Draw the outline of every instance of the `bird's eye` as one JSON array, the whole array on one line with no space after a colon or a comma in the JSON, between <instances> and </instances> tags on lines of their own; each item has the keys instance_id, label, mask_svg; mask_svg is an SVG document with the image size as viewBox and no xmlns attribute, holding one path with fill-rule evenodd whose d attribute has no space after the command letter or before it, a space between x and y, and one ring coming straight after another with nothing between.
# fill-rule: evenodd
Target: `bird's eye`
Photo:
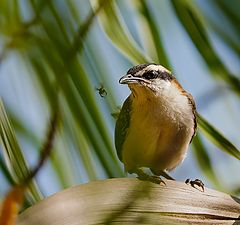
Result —
<instances>
[{"instance_id":1,"label":"bird's eye","mask_svg":"<svg viewBox=\"0 0 240 225\"><path fill-rule=\"evenodd\" d=\"M158 77L158 72L156 71L149 71L143 74L143 76L144 78L149 80L154 79Z\"/></svg>"}]
</instances>

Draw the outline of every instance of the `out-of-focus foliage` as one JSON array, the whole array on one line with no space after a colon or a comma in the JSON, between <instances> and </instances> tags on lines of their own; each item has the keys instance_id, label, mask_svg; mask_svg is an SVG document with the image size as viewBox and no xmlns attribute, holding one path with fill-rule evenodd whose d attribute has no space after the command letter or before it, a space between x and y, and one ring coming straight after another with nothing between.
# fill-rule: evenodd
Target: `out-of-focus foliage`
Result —
<instances>
[{"instance_id":1,"label":"out-of-focus foliage","mask_svg":"<svg viewBox=\"0 0 240 225\"><path fill-rule=\"evenodd\" d=\"M24 158L22 151L16 139L14 131L13 131L9 120L8 119L2 102L0 100L0 122L1 126L0 133L1 142L3 145L4 153L6 162L9 168L9 170L11 174L11 178L15 180L14 182L17 183L22 183L27 177L30 172L25 159ZM33 203L34 202L38 201L41 199L41 195L38 190L35 182L32 182L28 185L29 189L29 197Z\"/></svg>"},{"instance_id":2,"label":"out-of-focus foliage","mask_svg":"<svg viewBox=\"0 0 240 225\"><path fill-rule=\"evenodd\" d=\"M6 68L14 65L15 69L19 70L18 77L11 77L8 82L14 86L19 82L18 91L25 93L24 87L35 85L30 92L35 98L30 99L33 105L29 105L24 99L12 101L8 95L9 91L0 83L1 97L15 129L18 138L32 146L30 151L20 148L13 131L10 127L3 127L5 122L1 119L2 149L12 158L0 155L0 166L2 175L10 182L17 182L22 179L22 171L26 169L24 155L36 155L36 151L40 149L44 133L32 128L30 117L21 115L21 112L36 113L36 119L42 130L46 130L48 113L55 105L57 92L61 121L56 138L53 153L49 159L52 172L58 182L59 189L84 181L93 180L106 177L120 177L124 175L120 162L117 158L113 144L113 130L115 121L111 114L118 113L119 93L116 88L118 78L132 65L153 61L174 70L173 61L167 47L171 39L167 40L162 24L170 21L166 20L160 20L156 12L163 10L167 14L172 13L188 39L190 45L197 51L212 79L228 87L237 100L239 100L240 80L239 75L227 67L217 52L209 33L212 33L224 42L226 48L237 58L240 52L239 14L235 10L240 7L239 1L232 0L228 1L221 0L200 2L179 0L167 1L113 1L109 0L89 1L66 1L26 0L22 1L10 0L1 0L0 7L0 80L7 80L8 76ZM194 143L195 159L203 173L213 185L226 190L218 181L217 174L211 160L213 149L206 147L205 139L212 141L220 149L239 159L239 150L228 140L227 136L222 135L204 119L200 118L200 127L199 132L204 135L204 140L199 136ZM223 16L225 23L230 26L225 29L221 28L221 23L205 15L204 7L200 4L209 6L216 16ZM187 62L181 66L187 71L189 66ZM103 97L99 91L99 86L105 91ZM44 185L37 181L38 190ZM34 106L42 111L33 110ZM17 110L22 106L25 110ZM9 145L4 141L8 139Z\"/></svg>"}]
</instances>

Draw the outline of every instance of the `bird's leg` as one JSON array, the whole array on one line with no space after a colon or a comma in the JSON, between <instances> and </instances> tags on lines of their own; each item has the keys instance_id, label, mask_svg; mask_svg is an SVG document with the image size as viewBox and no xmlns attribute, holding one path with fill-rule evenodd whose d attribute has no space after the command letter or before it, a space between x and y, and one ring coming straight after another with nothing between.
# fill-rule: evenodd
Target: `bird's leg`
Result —
<instances>
[{"instance_id":1,"label":"bird's leg","mask_svg":"<svg viewBox=\"0 0 240 225\"><path fill-rule=\"evenodd\" d=\"M174 178L170 176L167 172L163 171L161 171L160 174L160 176L162 176L169 180L176 180Z\"/></svg>"},{"instance_id":2,"label":"bird's leg","mask_svg":"<svg viewBox=\"0 0 240 225\"><path fill-rule=\"evenodd\" d=\"M199 179L195 179L194 181L189 179L188 178L185 182L186 184L190 184L192 187L196 188L196 186L194 185L196 185L201 188L204 193L204 183Z\"/></svg>"},{"instance_id":3,"label":"bird's leg","mask_svg":"<svg viewBox=\"0 0 240 225\"><path fill-rule=\"evenodd\" d=\"M150 182L158 184L162 183L166 184L165 183L159 176L152 176L145 173L142 169L138 168L130 171L128 172L130 173L135 173L139 176L137 178L140 180L150 181Z\"/></svg>"},{"instance_id":4,"label":"bird's leg","mask_svg":"<svg viewBox=\"0 0 240 225\"><path fill-rule=\"evenodd\" d=\"M161 176L169 180L176 180L170 176L167 172L163 170L159 171L157 171L151 168L150 171L151 169L152 173L158 176Z\"/></svg>"}]
</instances>

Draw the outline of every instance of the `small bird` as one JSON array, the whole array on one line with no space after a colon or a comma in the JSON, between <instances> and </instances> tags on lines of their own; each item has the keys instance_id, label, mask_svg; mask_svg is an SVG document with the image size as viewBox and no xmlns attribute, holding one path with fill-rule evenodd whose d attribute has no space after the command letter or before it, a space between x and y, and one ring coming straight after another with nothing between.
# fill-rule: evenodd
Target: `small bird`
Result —
<instances>
[{"instance_id":1,"label":"small bird","mask_svg":"<svg viewBox=\"0 0 240 225\"><path fill-rule=\"evenodd\" d=\"M195 103L192 96L183 89L171 72L162 66L154 63L136 65L129 69L126 75L119 80L119 84L127 84L131 91L131 93L125 101L117 120L115 130L115 145L119 159L123 162L126 172L131 173L136 173L139 179L146 180L156 183L164 182L159 175L169 178L166 172L171 171L181 163L186 156L187 150L196 132L197 125L196 118L196 110ZM144 172L143 167L149 168L155 176L150 176Z\"/></svg>"}]
</instances>

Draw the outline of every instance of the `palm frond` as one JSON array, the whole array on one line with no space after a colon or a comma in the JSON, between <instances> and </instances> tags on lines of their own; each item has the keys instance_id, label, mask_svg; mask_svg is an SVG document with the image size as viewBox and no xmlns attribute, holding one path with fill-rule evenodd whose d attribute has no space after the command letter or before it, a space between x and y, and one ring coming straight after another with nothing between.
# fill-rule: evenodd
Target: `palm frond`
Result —
<instances>
[{"instance_id":1,"label":"palm frond","mask_svg":"<svg viewBox=\"0 0 240 225\"><path fill-rule=\"evenodd\" d=\"M1 143L3 147L3 151L6 163L7 163L8 170L10 171L11 177L16 183L20 183L22 182L29 176L30 172L29 168L25 159L23 155L23 153L19 145L14 132L12 128L12 126L9 120L8 119L2 100L0 102L0 133ZM31 181L29 185L29 195L30 199L32 202L36 202L40 200L42 198L42 194L41 194L37 185L35 181Z\"/></svg>"},{"instance_id":2,"label":"palm frond","mask_svg":"<svg viewBox=\"0 0 240 225\"><path fill-rule=\"evenodd\" d=\"M230 141L213 126L200 115L198 113L198 123L201 130L212 142L222 150L227 153L239 160L240 160L240 150L235 147Z\"/></svg>"}]
</instances>

